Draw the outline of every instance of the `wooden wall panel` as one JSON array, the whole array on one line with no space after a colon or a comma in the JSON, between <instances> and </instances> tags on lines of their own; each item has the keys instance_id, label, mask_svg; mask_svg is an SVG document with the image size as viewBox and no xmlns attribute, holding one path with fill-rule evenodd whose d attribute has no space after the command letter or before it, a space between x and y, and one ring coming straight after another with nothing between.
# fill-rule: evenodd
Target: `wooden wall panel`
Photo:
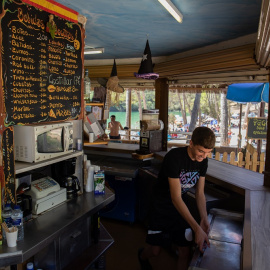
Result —
<instances>
[{"instance_id":1,"label":"wooden wall panel","mask_svg":"<svg viewBox=\"0 0 270 270\"><path fill-rule=\"evenodd\" d=\"M156 64L155 68L155 72L160 74L161 77L171 76L175 76L185 74L200 72L212 72L218 70L222 70L222 71L235 69L236 68L240 70L245 69L249 69L253 68L258 67L255 60L254 55L255 44L251 44L243 46L205 54L182 58L166 62Z\"/></svg>"}]
</instances>

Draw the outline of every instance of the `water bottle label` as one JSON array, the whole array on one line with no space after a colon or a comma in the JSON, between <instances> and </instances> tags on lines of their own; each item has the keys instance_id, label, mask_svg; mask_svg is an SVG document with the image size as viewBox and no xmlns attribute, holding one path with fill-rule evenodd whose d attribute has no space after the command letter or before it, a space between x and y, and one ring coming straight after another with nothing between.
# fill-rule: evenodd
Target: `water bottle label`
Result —
<instances>
[{"instance_id":1,"label":"water bottle label","mask_svg":"<svg viewBox=\"0 0 270 270\"><path fill-rule=\"evenodd\" d=\"M8 218L3 218L3 220L7 225L12 224L12 218L10 217L6 217Z\"/></svg>"},{"instance_id":2,"label":"water bottle label","mask_svg":"<svg viewBox=\"0 0 270 270\"><path fill-rule=\"evenodd\" d=\"M21 225L21 218L16 218L18 219L14 219L12 222L12 223L14 226L18 226Z\"/></svg>"}]
</instances>

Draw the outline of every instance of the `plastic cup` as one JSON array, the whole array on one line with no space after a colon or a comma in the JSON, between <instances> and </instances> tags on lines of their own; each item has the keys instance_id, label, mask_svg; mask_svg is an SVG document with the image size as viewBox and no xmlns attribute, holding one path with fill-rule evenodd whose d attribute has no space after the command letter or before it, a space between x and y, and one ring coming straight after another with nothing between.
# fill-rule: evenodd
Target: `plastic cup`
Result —
<instances>
[{"instance_id":1,"label":"plastic cup","mask_svg":"<svg viewBox=\"0 0 270 270\"><path fill-rule=\"evenodd\" d=\"M8 247L15 247L17 244L18 228L15 228L14 231L13 230L12 232L10 227L9 232L6 232L6 238Z\"/></svg>"},{"instance_id":2,"label":"plastic cup","mask_svg":"<svg viewBox=\"0 0 270 270\"><path fill-rule=\"evenodd\" d=\"M94 139L94 133L89 133L89 142L92 143L93 143Z\"/></svg>"}]
</instances>

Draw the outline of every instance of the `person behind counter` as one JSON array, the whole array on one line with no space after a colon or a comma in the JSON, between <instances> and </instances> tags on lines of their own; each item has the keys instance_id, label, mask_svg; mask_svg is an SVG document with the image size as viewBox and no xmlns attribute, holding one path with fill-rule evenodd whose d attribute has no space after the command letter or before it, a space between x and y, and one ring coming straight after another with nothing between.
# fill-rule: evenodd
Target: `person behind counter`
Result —
<instances>
[{"instance_id":1,"label":"person behind counter","mask_svg":"<svg viewBox=\"0 0 270 270\"><path fill-rule=\"evenodd\" d=\"M119 133L119 129L123 130L124 129L121 124L121 123L115 120L115 115L111 115L111 122L109 122L108 127L110 129L109 138L112 139L121 139L121 137Z\"/></svg>"},{"instance_id":2,"label":"person behind counter","mask_svg":"<svg viewBox=\"0 0 270 270\"><path fill-rule=\"evenodd\" d=\"M177 270L184 269L188 269L191 252L191 246L195 242L202 253L205 245L210 246L207 234L208 234L210 227L207 217L206 202L204 192L205 179L208 163L207 155L211 152L215 145L215 136L212 130L206 127L197 127L193 132L189 146L185 147L175 148L169 151L164 158L158 178L157 183L153 190L153 206L150 217L146 239L146 247L139 250L138 256L142 269L152 269L151 265L148 259L159 255L162 247L169 248L175 245L178 251ZM196 187L196 202L200 217L200 223L198 223L192 215L188 207L187 196L187 190L194 186Z\"/></svg>"}]
</instances>

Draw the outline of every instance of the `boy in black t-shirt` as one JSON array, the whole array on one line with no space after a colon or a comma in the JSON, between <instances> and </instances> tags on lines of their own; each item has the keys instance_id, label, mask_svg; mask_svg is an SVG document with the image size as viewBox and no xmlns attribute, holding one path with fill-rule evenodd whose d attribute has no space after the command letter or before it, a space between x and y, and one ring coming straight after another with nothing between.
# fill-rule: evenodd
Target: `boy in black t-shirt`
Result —
<instances>
[{"instance_id":1,"label":"boy in black t-shirt","mask_svg":"<svg viewBox=\"0 0 270 270\"><path fill-rule=\"evenodd\" d=\"M204 244L210 245L207 235L209 231L210 227L207 217L206 204L204 192L205 179L208 163L207 155L211 152L215 145L215 136L212 130L206 127L199 127L194 130L189 146L180 148L175 148L168 152L164 158L157 182L154 188L153 193L154 199L146 242L148 244L146 248L139 250L139 260L143 270L152 269L148 259L159 255L162 247L167 247L173 244L177 246L178 253L177 270L184 269L188 269L190 254L190 248L193 242L193 233L195 236L195 242L202 252ZM186 200L186 191L195 185L196 191L195 193L197 206L200 216L200 224L198 224L190 212Z\"/></svg>"}]
</instances>

